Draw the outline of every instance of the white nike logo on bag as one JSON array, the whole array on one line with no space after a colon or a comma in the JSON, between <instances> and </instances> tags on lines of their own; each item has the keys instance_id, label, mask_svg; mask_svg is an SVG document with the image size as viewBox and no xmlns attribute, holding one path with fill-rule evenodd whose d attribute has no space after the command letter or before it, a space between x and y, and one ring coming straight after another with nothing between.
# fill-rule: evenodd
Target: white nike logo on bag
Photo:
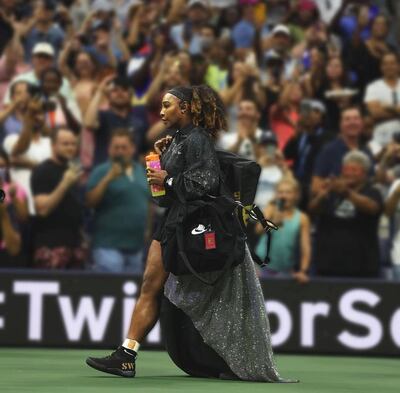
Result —
<instances>
[{"instance_id":1,"label":"white nike logo on bag","mask_svg":"<svg viewBox=\"0 0 400 393\"><path fill-rule=\"evenodd\" d=\"M201 234L207 231L206 227L204 225L200 224L195 228L191 231L191 232L192 235L196 235Z\"/></svg>"}]
</instances>

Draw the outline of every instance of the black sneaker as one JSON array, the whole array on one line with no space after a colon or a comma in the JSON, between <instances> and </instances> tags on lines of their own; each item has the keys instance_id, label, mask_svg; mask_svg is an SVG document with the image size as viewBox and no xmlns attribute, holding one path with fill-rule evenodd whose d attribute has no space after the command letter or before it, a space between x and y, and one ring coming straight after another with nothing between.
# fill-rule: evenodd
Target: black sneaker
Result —
<instances>
[{"instance_id":1,"label":"black sneaker","mask_svg":"<svg viewBox=\"0 0 400 393\"><path fill-rule=\"evenodd\" d=\"M135 362L137 354L136 352L125 348L120 346L110 355L102 358L98 358L88 357L86 360L86 364L95 369L103 372L125 377L135 377Z\"/></svg>"}]
</instances>

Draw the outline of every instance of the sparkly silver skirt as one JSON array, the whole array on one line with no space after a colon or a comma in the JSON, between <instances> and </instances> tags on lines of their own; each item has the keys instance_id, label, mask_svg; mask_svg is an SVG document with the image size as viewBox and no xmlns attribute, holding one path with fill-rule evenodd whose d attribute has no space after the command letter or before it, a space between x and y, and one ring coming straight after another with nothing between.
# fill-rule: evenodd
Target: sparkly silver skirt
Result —
<instances>
[{"instance_id":1,"label":"sparkly silver skirt","mask_svg":"<svg viewBox=\"0 0 400 393\"><path fill-rule=\"evenodd\" d=\"M298 382L282 379L277 370L272 351L270 331L262 290L256 273L254 264L247 246L245 258L243 263L228 271L214 287L206 285L191 275L177 276L170 274L165 284L164 293L170 302L183 311L190 318L206 344L212 348L226 363L238 378L249 381L280 382ZM204 278L210 280L217 276L218 272L202 273Z\"/></svg>"}]
</instances>

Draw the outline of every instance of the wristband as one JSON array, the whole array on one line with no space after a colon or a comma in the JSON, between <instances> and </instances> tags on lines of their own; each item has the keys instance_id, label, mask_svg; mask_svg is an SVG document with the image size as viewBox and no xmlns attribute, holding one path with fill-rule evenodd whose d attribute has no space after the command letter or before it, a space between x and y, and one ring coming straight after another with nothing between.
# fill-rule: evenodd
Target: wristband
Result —
<instances>
[{"instance_id":1,"label":"wristband","mask_svg":"<svg viewBox=\"0 0 400 393\"><path fill-rule=\"evenodd\" d=\"M172 188L173 181L173 177L167 175L164 180L164 186L167 188Z\"/></svg>"}]
</instances>

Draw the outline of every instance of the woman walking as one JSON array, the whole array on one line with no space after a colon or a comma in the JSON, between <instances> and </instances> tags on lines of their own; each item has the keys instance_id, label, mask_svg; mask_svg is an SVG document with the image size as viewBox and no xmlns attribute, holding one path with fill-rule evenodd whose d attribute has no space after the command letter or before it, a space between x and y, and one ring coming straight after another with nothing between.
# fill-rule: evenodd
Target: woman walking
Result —
<instances>
[{"instance_id":1,"label":"woman walking","mask_svg":"<svg viewBox=\"0 0 400 393\"><path fill-rule=\"evenodd\" d=\"M177 130L173 137L167 137L155 143L156 150L161 154L162 170L149 170L149 184L164 185L166 192L163 203L169 208L155 235L150 249L140 295L133 314L128 337L114 353L105 358L88 358L87 363L98 370L124 376L135 376L134 366L140 343L157 321L159 306L159 295L163 288L166 301L167 325L179 320L174 329L167 329L166 339L167 349L177 365L191 375L196 376L271 382L284 382L277 371L271 346L270 331L260 284L249 251L246 246L244 260L233 268L227 270L214 286L206 285L191 274L175 275L166 271L162 260L160 241L165 245L166 221L182 197L187 201L202 199L208 194L216 195L219 189L220 170L213 139L218 131L225 128L226 122L222 104L217 94L207 86L173 88L163 97L161 117L167 128ZM213 280L220 272L199 273L207 280ZM127 363L134 365L128 368Z\"/></svg>"}]
</instances>

